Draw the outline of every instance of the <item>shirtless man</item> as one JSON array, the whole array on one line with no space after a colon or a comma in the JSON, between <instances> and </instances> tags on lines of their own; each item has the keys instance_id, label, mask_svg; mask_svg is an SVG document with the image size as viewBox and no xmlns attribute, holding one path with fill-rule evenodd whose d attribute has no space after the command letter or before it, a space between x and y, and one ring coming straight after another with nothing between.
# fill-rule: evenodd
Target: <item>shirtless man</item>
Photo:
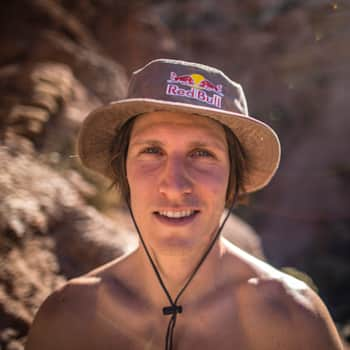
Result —
<instances>
[{"instance_id":1,"label":"shirtless man","mask_svg":"<svg viewBox=\"0 0 350 350\"><path fill-rule=\"evenodd\" d=\"M302 282L284 274L236 247L219 235L225 221L222 217L225 207L232 211L238 194L253 192L265 186L273 176L279 164L280 148L278 138L270 127L256 119L249 117L242 88L218 70L202 65L172 60L154 60L133 75L129 88L128 98L100 108L86 118L79 137L78 151L83 164L111 178L116 182L128 205L140 238L140 245L136 250L68 283L48 297L37 313L27 341L26 350L142 350L146 349L159 350L214 350L340 350L342 346L334 324L325 306L316 294Z\"/></svg>"}]
</instances>

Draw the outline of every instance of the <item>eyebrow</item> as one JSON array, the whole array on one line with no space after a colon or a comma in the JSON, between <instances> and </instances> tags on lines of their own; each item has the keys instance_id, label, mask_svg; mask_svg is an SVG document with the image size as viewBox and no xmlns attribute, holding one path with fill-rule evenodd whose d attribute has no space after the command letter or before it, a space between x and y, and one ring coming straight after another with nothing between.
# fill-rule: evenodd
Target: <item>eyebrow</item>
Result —
<instances>
[{"instance_id":1,"label":"eyebrow","mask_svg":"<svg viewBox=\"0 0 350 350\"><path fill-rule=\"evenodd\" d=\"M134 141L130 141L130 145L149 145L160 146L164 146L165 144L158 140L146 139L139 139L141 140Z\"/></svg>"},{"instance_id":2,"label":"eyebrow","mask_svg":"<svg viewBox=\"0 0 350 350\"><path fill-rule=\"evenodd\" d=\"M199 148L214 147L212 146L219 148L224 151L226 150L226 144L223 142L218 141L214 140L213 140L209 142L195 141L191 142L190 145L192 147Z\"/></svg>"},{"instance_id":3,"label":"eyebrow","mask_svg":"<svg viewBox=\"0 0 350 350\"><path fill-rule=\"evenodd\" d=\"M222 151L226 151L226 144L223 142L215 140L210 141L212 142L193 141L189 143L189 146L195 148L200 148L215 147L221 149ZM165 145L164 143L158 140L152 139L142 139L131 142L130 141L130 145L145 145L160 146L164 147Z\"/></svg>"}]
</instances>

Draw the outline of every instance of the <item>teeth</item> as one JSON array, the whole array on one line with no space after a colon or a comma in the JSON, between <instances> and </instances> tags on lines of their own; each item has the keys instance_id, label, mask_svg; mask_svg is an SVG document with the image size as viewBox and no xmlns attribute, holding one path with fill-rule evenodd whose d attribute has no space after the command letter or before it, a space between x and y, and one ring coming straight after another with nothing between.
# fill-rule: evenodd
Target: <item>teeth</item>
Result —
<instances>
[{"instance_id":1,"label":"teeth","mask_svg":"<svg viewBox=\"0 0 350 350\"><path fill-rule=\"evenodd\" d=\"M165 216L171 218L180 218L187 217L194 214L195 211L193 210L184 210L182 211L159 211L159 214L163 216Z\"/></svg>"}]
</instances>

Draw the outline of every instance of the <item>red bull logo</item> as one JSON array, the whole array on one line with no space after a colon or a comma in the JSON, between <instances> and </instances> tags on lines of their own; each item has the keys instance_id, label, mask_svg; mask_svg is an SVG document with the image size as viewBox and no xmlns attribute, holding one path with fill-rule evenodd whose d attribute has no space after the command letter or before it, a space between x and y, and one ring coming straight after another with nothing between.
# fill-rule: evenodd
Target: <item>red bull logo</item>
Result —
<instances>
[{"instance_id":1,"label":"red bull logo","mask_svg":"<svg viewBox=\"0 0 350 350\"><path fill-rule=\"evenodd\" d=\"M179 75L174 72L170 72L170 78L167 82L166 94L176 96L182 96L195 99L208 104L216 107L221 109L221 101L223 96L221 84L215 84L200 74ZM179 86L190 87L190 89L186 89ZM208 94L208 92L213 94Z\"/></svg>"}]
</instances>

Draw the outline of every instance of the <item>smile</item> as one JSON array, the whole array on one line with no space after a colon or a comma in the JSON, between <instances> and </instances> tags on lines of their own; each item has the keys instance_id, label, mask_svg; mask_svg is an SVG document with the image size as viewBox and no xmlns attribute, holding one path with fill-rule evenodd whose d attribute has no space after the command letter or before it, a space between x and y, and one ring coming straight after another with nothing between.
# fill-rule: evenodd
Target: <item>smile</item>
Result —
<instances>
[{"instance_id":1,"label":"smile","mask_svg":"<svg viewBox=\"0 0 350 350\"><path fill-rule=\"evenodd\" d=\"M191 223L195 220L197 216L200 212L199 210L161 210L153 213L155 216L158 222L167 225L179 227L180 226L187 225Z\"/></svg>"},{"instance_id":2,"label":"smile","mask_svg":"<svg viewBox=\"0 0 350 350\"><path fill-rule=\"evenodd\" d=\"M157 212L157 214L170 218L181 218L188 217L194 215L196 211L194 210L184 210L180 211L161 211Z\"/></svg>"}]
</instances>

